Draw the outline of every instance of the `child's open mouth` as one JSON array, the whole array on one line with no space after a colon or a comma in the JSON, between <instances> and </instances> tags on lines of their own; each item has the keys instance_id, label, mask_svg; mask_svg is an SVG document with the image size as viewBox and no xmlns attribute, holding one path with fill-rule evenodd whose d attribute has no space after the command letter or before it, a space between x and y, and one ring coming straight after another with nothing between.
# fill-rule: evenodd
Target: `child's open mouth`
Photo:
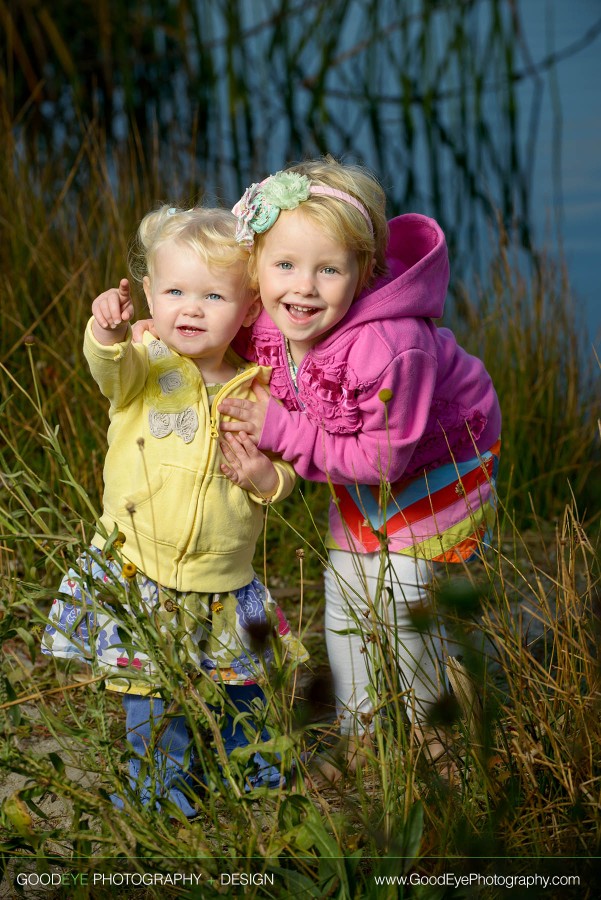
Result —
<instances>
[{"instance_id":1,"label":"child's open mouth","mask_svg":"<svg viewBox=\"0 0 601 900\"><path fill-rule=\"evenodd\" d=\"M289 304L285 304L286 309L292 318L296 319L299 321L306 321L319 312L319 308L305 307Z\"/></svg>"},{"instance_id":2,"label":"child's open mouth","mask_svg":"<svg viewBox=\"0 0 601 900\"><path fill-rule=\"evenodd\" d=\"M192 326L177 326L177 332L185 336L195 336L202 333L202 329L197 328Z\"/></svg>"}]
</instances>

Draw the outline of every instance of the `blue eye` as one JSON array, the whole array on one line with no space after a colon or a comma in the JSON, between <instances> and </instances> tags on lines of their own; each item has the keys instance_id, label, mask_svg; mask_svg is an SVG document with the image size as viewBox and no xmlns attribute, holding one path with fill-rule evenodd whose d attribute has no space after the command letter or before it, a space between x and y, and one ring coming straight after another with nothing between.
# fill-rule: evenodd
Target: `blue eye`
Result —
<instances>
[{"instance_id":1,"label":"blue eye","mask_svg":"<svg viewBox=\"0 0 601 900\"><path fill-rule=\"evenodd\" d=\"M292 264L288 262L281 262L277 264L279 268L285 271L288 271L292 269Z\"/></svg>"},{"instance_id":2,"label":"blue eye","mask_svg":"<svg viewBox=\"0 0 601 900\"><path fill-rule=\"evenodd\" d=\"M207 299L213 301L219 301L223 299L222 296L217 293L210 293L206 295Z\"/></svg>"},{"instance_id":3,"label":"blue eye","mask_svg":"<svg viewBox=\"0 0 601 900\"><path fill-rule=\"evenodd\" d=\"M328 266L324 267L323 272L326 274L337 274L337 269L331 266Z\"/></svg>"},{"instance_id":4,"label":"blue eye","mask_svg":"<svg viewBox=\"0 0 601 900\"><path fill-rule=\"evenodd\" d=\"M182 296L182 291L179 289L168 289L167 293L177 297Z\"/></svg>"}]
</instances>

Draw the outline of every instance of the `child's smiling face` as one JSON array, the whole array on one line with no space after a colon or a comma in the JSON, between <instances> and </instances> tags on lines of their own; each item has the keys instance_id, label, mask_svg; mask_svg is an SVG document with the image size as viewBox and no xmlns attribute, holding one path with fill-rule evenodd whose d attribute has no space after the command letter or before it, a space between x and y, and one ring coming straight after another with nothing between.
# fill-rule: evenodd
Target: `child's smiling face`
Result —
<instances>
[{"instance_id":1,"label":"child's smiling face","mask_svg":"<svg viewBox=\"0 0 601 900\"><path fill-rule=\"evenodd\" d=\"M177 352L196 361L202 360L210 367L219 366L229 345L241 326L251 324L259 313L259 301L253 299L246 286L244 262L226 267L210 267L190 248L172 239L158 246L154 257L151 277L145 276L143 283L144 289L156 332L162 341Z\"/></svg>"},{"instance_id":2,"label":"child's smiling face","mask_svg":"<svg viewBox=\"0 0 601 900\"><path fill-rule=\"evenodd\" d=\"M263 236L256 264L256 271L263 305L274 322L289 341L293 355L297 363L313 345L322 339L343 319L355 298L359 275L356 255L337 241L331 238L298 210L282 211L273 227Z\"/></svg>"}]
</instances>

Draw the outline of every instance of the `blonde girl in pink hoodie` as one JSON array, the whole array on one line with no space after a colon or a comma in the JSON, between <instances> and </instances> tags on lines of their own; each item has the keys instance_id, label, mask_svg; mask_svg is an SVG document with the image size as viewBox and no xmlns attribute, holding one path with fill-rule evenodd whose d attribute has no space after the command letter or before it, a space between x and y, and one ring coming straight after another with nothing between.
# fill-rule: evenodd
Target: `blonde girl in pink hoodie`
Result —
<instances>
[{"instance_id":1,"label":"blonde girl in pink hoodie","mask_svg":"<svg viewBox=\"0 0 601 900\"><path fill-rule=\"evenodd\" d=\"M249 248L251 277L261 293L264 311L237 346L246 357L273 368L269 394L257 384L254 400L228 398L219 407L232 421L222 420L224 472L236 482L235 454L227 452L232 435L244 433L262 450L279 453L305 479L328 482L332 493L327 544L331 558L325 575L326 637L341 731L348 742L349 764L371 733L374 711L381 703L371 652L374 628L395 665L407 711L434 758L443 751L426 721L441 692L440 641L414 627L414 611L430 605L427 591L434 561L463 562L475 556L487 541L494 514L494 484L500 444L501 415L495 390L482 362L461 349L450 329L437 327L433 320L442 316L450 272L445 237L435 220L414 213L385 222L385 195L374 177L359 167L339 164L329 157L297 165L250 186L233 210L238 220L237 239Z\"/></svg>"}]
</instances>

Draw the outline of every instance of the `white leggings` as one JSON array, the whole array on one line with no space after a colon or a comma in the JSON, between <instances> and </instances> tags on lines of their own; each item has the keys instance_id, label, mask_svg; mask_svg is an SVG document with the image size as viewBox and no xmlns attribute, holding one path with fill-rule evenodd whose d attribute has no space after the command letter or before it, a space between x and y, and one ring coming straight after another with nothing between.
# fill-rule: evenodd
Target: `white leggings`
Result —
<instances>
[{"instance_id":1,"label":"white leggings","mask_svg":"<svg viewBox=\"0 0 601 900\"><path fill-rule=\"evenodd\" d=\"M431 606L426 588L432 577L430 563L396 553L382 558L380 553L360 554L334 550L330 552L330 564L325 574L325 613L326 641L341 732L345 734L358 733L371 729L374 705L368 691L370 684L372 697L379 684L391 685L386 675L378 675L378 640L367 641L376 621L378 638L384 648L383 667L397 673L396 690L402 694L409 717L417 722L424 719L430 705L439 698L441 691L442 636L435 619L427 619ZM426 630L420 632L410 614L424 610L427 623Z\"/></svg>"}]
</instances>

